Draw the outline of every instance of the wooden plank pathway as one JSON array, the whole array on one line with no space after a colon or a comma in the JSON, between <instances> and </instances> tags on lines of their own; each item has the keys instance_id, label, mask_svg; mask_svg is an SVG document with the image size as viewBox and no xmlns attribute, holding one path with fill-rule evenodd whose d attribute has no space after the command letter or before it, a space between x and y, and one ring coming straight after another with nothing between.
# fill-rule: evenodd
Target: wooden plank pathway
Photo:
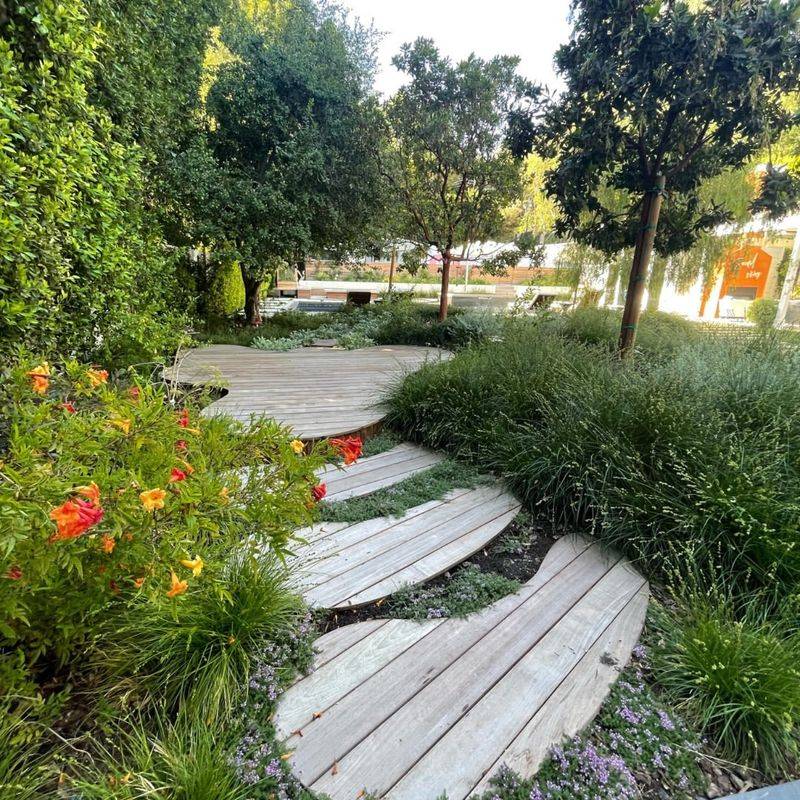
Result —
<instances>
[{"instance_id":1,"label":"wooden plank pathway","mask_svg":"<svg viewBox=\"0 0 800 800\"><path fill-rule=\"evenodd\" d=\"M503 762L523 775L532 775L552 745L578 731L593 718L640 634L648 599L648 584L627 562L582 539L563 538L551 550L537 574L520 591L467 618L424 621L377 619L340 628L320 638L313 671L293 685L280 700L275 720L279 737L287 742L295 775L308 787L338 800L354 800L364 790L395 800L426 800L446 791L448 800L461 800L486 787L490 777Z\"/></svg>"},{"instance_id":2,"label":"wooden plank pathway","mask_svg":"<svg viewBox=\"0 0 800 800\"><path fill-rule=\"evenodd\" d=\"M215 345L191 350L172 367L164 371L165 378L181 383L225 386L229 393L203 410L204 415L225 414L246 422L254 415L266 415L292 427L299 438L308 439L346 435L367 429L379 423L385 414L377 407L385 389L406 372L417 368L426 361L450 357L450 353L434 348L407 346L379 346L350 351L320 348L302 348L287 352L271 352L235 345Z\"/></svg>"},{"instance_id":3,"label":"wooden plank pathway","mask_svg":"<svg viewBox=\"0 0 800 800\"><path fill-rule=\"evenodd\" d=\"M330 466L318 471L319 480L327 485L326 501L338 501L365 495L399 482L442 461L444 457L440 454L408 443L404 443L386 452L359 460L353 464L345 467Z\"/></svg>"},{"instance_id":4,"label":"wooden plank pathway","mask_svg":"<svg viewBox=\"0 0 800 800\"><path fill-rule=\"evenodd\" d=\"M441 500L429 502L411 509L399 518L381 517L358 523L322 523L297 533L307 544L296 549L295 569L299 588L309 605L332 609L360 606L388 596L406 584L426 581L462 562L497 536L508 526L520 509L520 503L497 484L469 489L453 490Z\"/></svg>"}]
</instances>

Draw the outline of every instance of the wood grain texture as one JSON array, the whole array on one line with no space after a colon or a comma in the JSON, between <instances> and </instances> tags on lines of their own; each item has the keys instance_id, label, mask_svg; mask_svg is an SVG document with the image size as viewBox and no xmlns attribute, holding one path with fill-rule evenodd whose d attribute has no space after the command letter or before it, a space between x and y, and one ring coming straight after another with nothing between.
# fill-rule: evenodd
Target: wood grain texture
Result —
<instances>
[{"instance_id":1,"label":"wood grain texture","mask_svg":"<svg viewBox=\"0 0 800 800\"><path fill-rule=\"evenodd\" d=\"M395 484L440 462L445 458L440 454L408 443L404 443L382 454L361 459L352 465L342 467L328 466L318 472L319 481L327 484L326 501L331 502L362 496Z\"/></svg>"},{"instance_id":2,"label":"wood grain texture","mask_svg":"<svg viewBox=\"0 0 800 800\"><path fill-rule=\"evenodd\" d=\"M407 346L379 346L350 351L334 349L302 348L287 352L271 352L235 345L214 345L191 350L181 356L171 368L164 370L165 378L179 383L211 385L227 389L226 395L203 410L204 415L224 414L248 422L252 416L265 415L293 428L299 439L313 439L355 433L374 426L383 419L384 413L378 406L385 390L403 375L420 367L423 363L450 357L450 353L434 348Z\"/></svg>"},{"instance_id":3,"label":"wood grain texture","mask_svg":"<svg viewBox=\"0 0 800 800\"><path fill-rule=\"evenodd\" d=\"M595 714L640 634L648 598L647 582L628 563L585 539L565 538L555 544L536 575L516 593L467 618L417 622L401 620L361 622L323 637L312 674L296 683L281 700L276 717L277 729L293 752L292 765L302 783L337 800L357 797L362 788L393 800L416 800L446 792L449 800L462 800L485 785L502 762L529 776L536 769L549 748L587 723Z\"/></svg>"},{"instance_id":4,"label":"wood grain texture","mask_svg":"<svg viewBox=\"0 0 800 800\"><path fill-rule=\"evenodd\" d=\"M406 584L429 580L464 560L488 543L505 529L520 509L520 503L496 484L470 489L454 490L441 501L434 501L412 509L399 518L383 517L348 526L324 524L323 534L312 529L299 533L308 543L296 548L295 566L300 590L309 604L320 607L338 609L362 605L384 598Z\"/></svg>"}]
</instances>

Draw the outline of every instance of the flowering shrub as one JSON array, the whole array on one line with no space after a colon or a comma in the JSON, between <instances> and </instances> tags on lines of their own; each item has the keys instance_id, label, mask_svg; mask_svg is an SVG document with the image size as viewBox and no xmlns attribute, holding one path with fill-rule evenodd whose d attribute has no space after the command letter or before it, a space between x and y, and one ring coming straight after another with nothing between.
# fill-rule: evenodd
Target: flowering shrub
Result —
<instances>
[{"instance_id":1,"label":"flowering shrub","mask_svg":"<svg viewBox=\"0 0 800 800\"><path fill-rule=\"evenodd\" d=\"M300 448L284 428L266 419L246 427L225 418L201 419L195 407L173 408L164 387L136 383L126 386L110 381L107 372L70 362L59 371L42 362L10 371L3 386L0 437L0 644L22 646L30 660L52 652L64 660L85 642L92 627L114 608L152 597L178 604L202 585L224 594L224 568L233 549L249 546L283 555L289 547L294 530L312 523L316 510L312 491L317 484L314 471L331 459L332 448L325 444Z\"/></svg>"}]
</instances>

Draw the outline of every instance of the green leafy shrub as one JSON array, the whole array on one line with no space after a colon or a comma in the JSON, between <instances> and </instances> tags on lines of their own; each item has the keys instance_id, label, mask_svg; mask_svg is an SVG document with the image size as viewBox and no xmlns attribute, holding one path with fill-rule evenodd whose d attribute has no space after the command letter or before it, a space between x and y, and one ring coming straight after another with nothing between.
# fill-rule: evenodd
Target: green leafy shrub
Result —
<instances>
[{"instance_id":1,"label":"green leafy shrub","mask_svg":"<svg viewBox=\"0 0 800 800\"><path fill-rule=\"evenodd\" d=\"M737 611L732 601L718 590L709 592L681 592L678 604L666 608L657 604L652 611L653 662L659 682L689 718L717 744L722 754L738 763L749 764L774 777L779 777L796 768L800 742L800 636L794 626L768 617L769 604L757 596L751 597L743 611Z\"/></svg>"},{"instance_id":2,"label":"green leafy shrub","mask_svg":"<svg viewBox=\"0 0 800 800\"><path fill-rule=\"evenodd\" d=\"M752 302L747 309L746 315L748 320L753 323L759 330L766 331L772 328L776 316L778 305L778 301L770 298L761 298Z\"/></svg>"},{"instance_id":3,"label":"green leafy shrub","mask_svg":"<svg viewBox=\"0 0 800 800\"><path fill-rule=\"evenodd\" d=\"M211 284L206 301L207 312L213 316L228 316L237 312L243 307L245 294L240 270L237 261L225 261L219 265Z\"/></svg>"},{"instance_id":4,"label":"green leafy shrub","mask_svg":"<svg viewBox=\"0 0 800 800\"><path fill-rule=\"evenodd\" d=\"M24 367L12 369L5 382L0 437L0 632L4 646L21 645L30 660L52 652L65 661L85 642L98 623L114 612L152 597L157 605L167 599L178 608L196 592L216 592L224 599L232 552L247 546L279 555L287 551L295 529L312 523L315 513L310 490L316 483L315 470L328 460L327 444L296 454L288 431L272 421L260 419L248 427L221 417L199 418L195 407L180 409L171 406L164 387L139 384L129 386L107 382L105 373L70 362L57 371L42 364L27 374Z\"/></svg>"},{"instance_id":5,"label":"green leafy shrub","mask_svg":"<svg viewBox=\"0 0 800 800\"><path fill-rule=\"evenodd\" d=\"M109 115L89 103L87 92L93 82L100 34L80 0L45 0L35 3L13 3L0 30L0 80L3 86L3 102L0 106L0 191L6 200L0 208L0 353L8 360L21 344L35 352L63 352L114 359L119 363L149 360L176 344L185 320L174 309L182 291L174 279L174 265L144 208L140 156L136 149L118 142Z\"/></svg>"},{"instance_id":6,"label":"green leafy shrub","mask_svg":"<svg viewBox=\"0 0 800 800\"><path fill-rule=\"evenodd\" d=\"M696 325L678 316L662 312L644 312L641 317L637 330L636 348L649 355L669 356L688 344L698 339L698 329ZM618 342L621 322L621 312L605 308L579 308L569 313L562 315L550 315L549 319L557 328L562 335L586 344L594 344L615 350Z\"/></svg>"}]
</instances>

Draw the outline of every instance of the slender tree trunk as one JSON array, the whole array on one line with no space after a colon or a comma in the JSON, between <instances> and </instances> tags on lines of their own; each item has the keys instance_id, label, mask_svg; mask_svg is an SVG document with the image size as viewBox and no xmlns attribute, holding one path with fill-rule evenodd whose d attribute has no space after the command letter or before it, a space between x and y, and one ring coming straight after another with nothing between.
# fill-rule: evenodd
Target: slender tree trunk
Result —
<instances>
[{"instance_id":1,"label":"slender tree trunk","mask_svg":"<svg viewBox=\"0 0 800 800\"><path fill-rule=\"evenodd\" d=\"M252 278L243 264L241 270L245 293L245 299L244 310L246 323L253 327L257 327L261 325L262 320L260 310L260 290L262 281Z\"/></svg>"},{"instance_id":2,"label":"slender tree trunk","mask_svg":"<svg viewBox=\"0 0 800 800\"><path fill-rule=\"evenodd\" d=\"M448 308L448 299L451 257L449 249L442 254L442 268L441 291L440 304L438 318L440 322L447 318Z\"/></svg>"},{"instance_id":3,"label":"slender tree trunk","mask_svg":"<svg viewBox=\"0 0 800 800\"><path fill-rule=\"evenodd\" d=\"M623 315L618 351L621 358L626 358L632 355L635 342L637 326L640 317L642 300L647 278L648 266L652 253L665 183L664 175L658 175L654 187L645 194L642 205L641 222L636 242Z\"/></svg>"},{"instance_id":4,"label":"slender tree trunk","mask_svg":"<svg viewBox=\"0 0 800 800\"><path fill-rule=\"evenodd\" d=\"M665 282L667 267L667 260L663 258L656 258L653 263L653 267L648 285L648 300L646 310L651 313L658 310L661 296Z\"/></svg>"},{"instance_id":5,"label":"slender tree trunk","mask_svg":"<svg viewBox=\"0 0 800 800\"><path fill-rule=\"evenodd\" d=\"M779 327L784 323L788 309L789 302L796 283L800 269L800 229L796 233L788 267L786 275L784 280L774 323L775 327Z\"/></svg>"},{"instance_id":6,"label":"slender tree trunk","mask_svg":"<svg viewBox=\"0 0 800 800\"><path fill-rule=\"evenodd\" d=\"M389 271L389 279L388 294L391 295L393 287L394 276L396 267L397 259L397 248L396 244L393 244L392 247L390 264Z\"/></svg>"}]
</instances>

